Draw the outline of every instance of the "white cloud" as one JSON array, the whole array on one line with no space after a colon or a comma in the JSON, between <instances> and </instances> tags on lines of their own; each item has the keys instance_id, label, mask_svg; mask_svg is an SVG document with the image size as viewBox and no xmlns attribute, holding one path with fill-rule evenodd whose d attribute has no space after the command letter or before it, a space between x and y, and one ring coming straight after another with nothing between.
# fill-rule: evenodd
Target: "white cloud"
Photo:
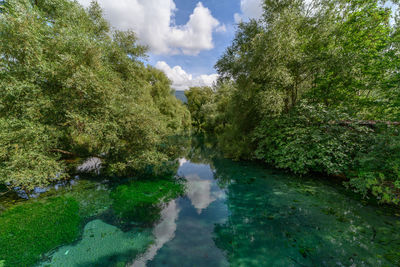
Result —
<instances>
[{"instance_id":1,"label":"white cloud","mask_svg":"<svg viewBox=\"0 0 400 267\"><path fill-rule=\"evenodd\" d=\"M216 32L226 32L227 30L226 25L224 24L216 28Z\"/></svg>"},{"instance_id":2,"label":"white cloud","mask_svg":"<svg viewBox=\"0 0 400 267\"><path fill-rule=\"evenodd\" d=\"M163 71L172 82L172 87L176 90L186 90L191 87L200 86L212 86L214 82L218 79L218 74L205 75L201 75L194 78L191 74L189 74L179 66L176 66L172 68L164 61L158 61L155 67L158 69Z\"/></svg>"},{"instance_id":3,"label":"white cloud","mask_svg":"<svg viewBox=\"0 0 400 267\"><path fill-rule=\"evenodd\" d=\"M248 20L249 19L257 19L261 18L263 11L262 5L263 1L264 0L241 0L241 14L237 13L234 14L234 18L236 23L238 23L243 20L244 21Z\"/></svg>"},{"instance_id":4,"label":"white cloud","mask_svg":"<svg viewBox=\"0 0 400 267\"><path fill-rule=\"evenodd\" d=\"M236 23L240 23L243 19L242 15L238 13L235 13L234 16L234 20Z\"/></svg>"},{"instance_id":5,"label":"white cloud","mask_svg":"<svg viewBox=\"0 0 400 267\"><path fill-rule=\"evenodd\" d=\"M130 29L136 32L142 43L148 45L153 53L158 54L177 54L196 55L203 50L209 50L214 48L212 37L213 32L220 28L220 22L212 16L211 11L199 2L185 25L175 25L174 18L176 10L176 6L173 0L97 0L105 11L105 16L110 22L113 27L122 30L126 30ZM83 5L87 7L91 0L77 0Z\"/></svg>"}]
</instances>

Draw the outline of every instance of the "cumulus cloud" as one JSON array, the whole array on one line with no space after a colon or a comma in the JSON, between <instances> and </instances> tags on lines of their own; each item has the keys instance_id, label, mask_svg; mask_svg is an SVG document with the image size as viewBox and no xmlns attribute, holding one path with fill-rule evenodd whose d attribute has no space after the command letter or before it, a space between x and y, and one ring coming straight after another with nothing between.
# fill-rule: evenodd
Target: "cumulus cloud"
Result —
<instances>
[{"instance_id":1,"label":"cumulus cloud","mask_svg":"<svg viewBox=\"0 0 400 267\"><path fill-rule=\"evenodd\" d=\"M209 50L214 48L212 33L223 29L219 21L212 16L211 11L200 2L197 5L190 16L189 21L184 25L175 25L174 18L177 9L173 0L97 0L105 11L105 16L110 22L113 27L122 30L126 30L130 29L136 32L142 43L149 46L152 52L156 54L178 54L195 55L204 50ZM83 6L88 6L91 0L78 0Z\"/></svg>"},{"instance_id":2,"label":"cumulus cloud","mask_svg":"<svg viewBox=\"0 0 400 267\"><path fill-rule=\"evenodd\" d=\"M216 74L206 75L202 75L195 77L183 70L181 66L176 66L171 68L167 63L163 61L158 61L155 67L158 69L163 71L172 82L172 87L176 90L186 90L191 87L204 86L212 86L214 82L216 82L218 75Z\"/></svg>"},{"instance_id":3,"label":"cumulus cloud","mask_svg":"<svg viewBox=\"0 0 400 267\"><path fill-rule=\"evenodd\" d=\"M261 18L263 11L262 6L263 0L241 0L240 7L241 5L241 14L237 13L234 14L235 23L236 22L238 23L243 20L245 21L249 19L257 19Z\"/></svg>"}]
</instances>

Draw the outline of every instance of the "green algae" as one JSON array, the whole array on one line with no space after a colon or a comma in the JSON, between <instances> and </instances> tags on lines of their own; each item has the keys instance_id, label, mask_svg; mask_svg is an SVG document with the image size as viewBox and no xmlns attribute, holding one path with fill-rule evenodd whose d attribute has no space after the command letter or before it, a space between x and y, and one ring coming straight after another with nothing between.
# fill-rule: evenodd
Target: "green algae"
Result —
<instances>
[{"instance_id":1,"label":"green algae","mask_svg":"<svg viewBox=\"0 0 400 267\"><path fill-rule=\"evenodd\" d=\"M111 193L111 197L114 201L112 207L117 216L123 220L133 220L140 223L150 224L155 222L160 219L160 213L164 204L169 202L171 200L176 198L184 193L184 187L182 183L176 180L148 180L144 181L134 181L127 185L120 185Z\"/></svg>"},{"instance_id":2,"label":"green algae","mask_svg":"<svg viewBox=\"0 0 400 267\"><path fill-rule=\"evenodd\" d=\"M79 214L83 219L87 219L96 216L100 215L105 212L110 208L112 201L110 197L110 186L107 181L93 179L89 180L83 179L81 180L75 180L72 185L68 185L58 186L57 189L53 188L44 193L40 195L39 199L42 201L46 201L46 199L50 198L59 197L63 197L75 199L79 205ZM7 205L12 206L12 202ZM0 199L0 207L2 202ZM3 203L7 204L4 200Z\"/></svg>"},{"instance_id":3,"label":"green algae","mask_svg":"<svg viewBox=\"0 0 400 267\"><path fill-rule=\"evenodd\" d=\"M78 214L79 209L79 205L74 199L59 197L48 199L44 202L37 201L24 203L7 210L0 215L0 259L3 259L3 266L31 266L40 259L40 255L62 244L73 242L78 237L81 220Z\"/></svg>"},{"instance_id":4,"label":"green algae","mask_svg":"<svg viewBox=\"0 0 400 267\"><path fill-rule=\"evenodd\" d=\"M42 256L60 245L73 243L80 235L80 222L87 219L108 216L111 207L115 208L114 213L122 218L129 221L133 218L137 221L146 223L155 222L158 218L164 203L182 194L184 190L183 183L173 180L154 180L143 182L136 181L126 185L120 185L110 193L110 186L106 183L99 182L94 180L79 180L72 186L61 187L57 190L53 189L41 195L39 200L33 200L25 201L10 199L9 202L1 201L6 205L0 216L0 257L3 261L4 267L11 266L30 266L39 260ZM118 258L131 258L121 254ZM133 204L127 206L124 204Z\"/></svg>"},{"instance_id":5,"label":"green algae","mask_svg":"<svg viewBox=\"0 0 400 267\"><path fill-rule=\"evenodd\" d=\"M79 213L82 218L88 218L99 215L107 211L110 207L112 203L112 200L110 196L110 191L109 187L105 184L97 183L89 181L82 180L71 190L67 191L64 195L68 197L74 198L79 204Z\"/></svg>"},{"instance_id":6,"label":"green algae","mask_svg":"<svg viewBox=\"0 0 400 267\"><path fill-rule=\"evenodd\" d=\"M80 266L124 266L138 255L144 252L154 241L150 229L140 231L135 229L125 233L116 227L97 219L90 222L85 226L82 238L78 243L71 245L64 246L56 250L53 254L49 255L50 260L42 263L40 266L57 266L61 267Z\"/></svg>"}]
</instances>

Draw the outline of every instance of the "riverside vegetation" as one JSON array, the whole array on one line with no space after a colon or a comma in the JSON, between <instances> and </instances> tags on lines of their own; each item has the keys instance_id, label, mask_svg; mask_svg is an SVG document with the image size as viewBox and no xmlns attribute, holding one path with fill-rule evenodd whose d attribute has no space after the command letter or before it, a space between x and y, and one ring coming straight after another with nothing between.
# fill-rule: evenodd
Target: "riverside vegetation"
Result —
<instances>
[{"instance_id":1,"label":"riverside vegetation","mask_svg":"<svg viewBox=\"0 0 400 267\"><path fill-rule=\"evenodd\" d=\"M312 1L311 5L298 0L264 1L264 18L239 24L236 38L216 65L221 80L213 87L193 88L186 92L187 107L176 99L169 80L162 72L144 64L146 47L140 46L134 33L111 30L96 1L87 9L69 0L7 0L0 3L0 266L69 265L124 266L157 243L149 229L162 220L163 210L172 211L172 219L178 216L177 198L186 194L197 210L184 209L190 226L177 233L183 237L193 229L192 220L204 216L195 226L206 233L213 228L214 245L227 253L212 252L225 262L258 266L267 262L321 264L332 261L341 248L331 244L328 239L351 245L338 258L339 262L379 265L399 263L396 210L376 209L358 198L356 202L332 185L310 180L304 176L312 172L346 177L346 185L365 196L372 194L383 203L400 204L399 76L398 22L382 2L362 0L352 1L330 0ZM210 144L196 144L197 140L179 136L188 133L192 127L211 136L217 136L218 146L227 158L260 161L298 174L296 178L252 163L224 161ZM77 165L91 156L101 159L101 177L84 176L74 181ZM53 187L36 199L23 200L16 197L14 190L30 191ZM196 258L200 264L210 260L193 251L170 259L177 262ZM188 172L186 179L175 179L179 167ZM186 156L191 162L180 166L175 159ZM277 257L269 257L264 251L285 251ZM206 234L198 239L210 244ZM207 205L211 205L211 214L206 214ZM307 239L311 232L315 240Z\"/></svg>"},{"instance_id":2,"label":"riverside vegetation","mask_svg":"<svg viewBox=\"0 0 400 267\"><path fill-rule=\"evenodd\" d=\"M292 0L274 1L265 0L263 18L240 23L233 43L215 65L221 78L213 88L193 88L185 93L194 126L200 131L218 136L218 144L226 156L236 159L260 160L270 165L302 175L314 172L345 178L347 186L366 196L372 195L385 203L400 204L400 104L399 70L400 56L399 46L400 36L398 14L394 14L385 1L364 0L350 1L333 0L307 1Z\"/></svg>"}]
</instances>

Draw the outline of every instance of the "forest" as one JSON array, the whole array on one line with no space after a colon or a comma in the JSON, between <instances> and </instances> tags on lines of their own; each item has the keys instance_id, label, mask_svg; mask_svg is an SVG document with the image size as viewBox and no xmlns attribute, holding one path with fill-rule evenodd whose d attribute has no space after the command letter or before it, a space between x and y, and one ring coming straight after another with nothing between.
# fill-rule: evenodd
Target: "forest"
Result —
<instances>
[{"instance_id":1,"label":"forest","mask_svg":"<svg viewBox=\"0 0 400 267\"><path fill-rule=\"evenodd\" d=\"M314 173L321 174L328 179L341 179L347 187L366 197L372 195L383 203L400 204L400 90L399 85L400 43L399 14L393 12L386 1L366 0L343 1L339 0L308 1L290 0L276 1L265 0L262 19L240 23L233 41L215 65L220 77L218 83L211 87L195 87L185 92L192 117L193 127L199 131L218 138L218 145L226 157L238 160L255 160L280 169L288 170L299 175Z\"/></svg>"}]
</instances>

